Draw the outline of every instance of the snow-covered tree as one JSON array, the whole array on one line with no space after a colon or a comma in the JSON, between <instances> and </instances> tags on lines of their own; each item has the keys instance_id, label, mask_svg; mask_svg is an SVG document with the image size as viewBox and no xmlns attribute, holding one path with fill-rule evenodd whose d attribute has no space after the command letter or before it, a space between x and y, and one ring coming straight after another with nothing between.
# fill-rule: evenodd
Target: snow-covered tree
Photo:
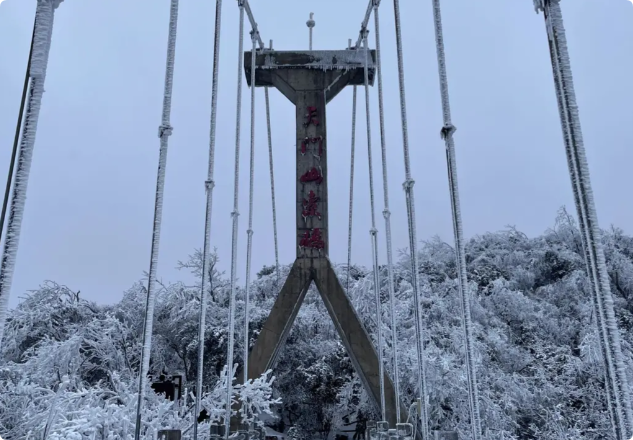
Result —
<instances>
[{"instance_id":1,"label":"snow-covered tree","mask_svg":"<svg viewBox=\"0 0 633 440\"><path fill-rule=\"evenodd\" d=\"M574 219L563 208L550 231L532 239L513 228L472 238L466 245L466 254L478 375L482 423L487 439L606 439L611 435L606 399L604 368L599 348L590 287L586 274L579 233ZM22 301L8 318L0 363L0 434L5 440L40 439L48 424L48 440L130 439L133 432L140 354L143 309L146 292L141 281L130 288L118 304L102 306L87 302L79 292L48 281ZM318 294L313 286L307 295L275 370L243 386L234 385L234 403L249 402L248 421L256 420L294 438L328 437L352 429L360 413L371 414L376 409L363 388ZM430 429L456 429L464 435L470 432L463 336L454 249L436 237L419 246L421 310L428 329L426 344ZM186 440L194 421L191 392L195 387L198 339L197 324L201 269L199 252L180 266L191 271L198 281L162 285L157 293L151 373L182 374L187 397L176 403L147 390L144 419L147 438L160 428L182 429ZM216 270L216 256L211 267L212 283L206 319L203 407L210 421L223 416L225 403L228 288L226 276ZM602 235L629 377L633 377L633 239L614 227ZM417 397L415 334L409 255L403 250L394 268L402 398L407 404ZM254 343L280 288L274 270L263 268L251 285L250 344ZM371 271L356 266L351 279L349 296L373 338L377 322L371 288ZM390 323L387 295L382 298L386 311L380 323L388 335ZM236 321L243 319L243 289L238 289ZM282 280L288 275L288 266L280 268ZM390 338L385 338L385 353L389 353ZM345 279L345 268L338 268L341 279ZM239 370L242 349L235 358ZM383 266L381 280L388 276ZM241 374L234 369L232 379Z\"/></svg>"}]
</instances>

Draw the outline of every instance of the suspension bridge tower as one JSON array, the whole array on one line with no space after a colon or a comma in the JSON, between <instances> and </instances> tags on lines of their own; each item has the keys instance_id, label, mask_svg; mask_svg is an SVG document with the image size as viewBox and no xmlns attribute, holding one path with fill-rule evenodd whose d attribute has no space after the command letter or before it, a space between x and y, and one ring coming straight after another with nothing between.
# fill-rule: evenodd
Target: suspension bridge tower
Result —
<instances>
[{"instance_id":1,"label":"suspension bridge tower","mask_svg":"<svg viewBox=\"0 0 633 440\"><path fill-rule=\"evenodd\" d=\"M250 353L248 365L248 379L254 379L274 367L309 287L314 282L356 371L370 396L376 402L380 402L379 358L373 343L355 311L328 258L329 241L328 216L328 173L327 104L347 85L364 85L366 57L368 59L369 81L373 85L376 55L375 50L354 49L322 51L277 51L266 49L257 51L253 66L251 52L244 52L244 68L249 86L276 88L296 106L296 259L271 311ZM389 377L384 373L386 418L394 427L396 422L396 399L393 385ZM255 84L251 84L251 69L255 69Z\"/></svg>"}]
</instances>

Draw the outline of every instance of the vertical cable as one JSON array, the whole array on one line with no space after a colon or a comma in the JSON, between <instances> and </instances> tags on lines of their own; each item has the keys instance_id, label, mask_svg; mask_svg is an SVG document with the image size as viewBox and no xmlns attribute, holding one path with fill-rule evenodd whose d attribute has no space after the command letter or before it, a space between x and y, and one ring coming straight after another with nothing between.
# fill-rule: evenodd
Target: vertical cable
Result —
<instances>
[{"instance_id":1,"label":"vertical cable","mask_svg":"<svg viewBox=\"0 0 633 440\"><path fill-rule=\"evenodd\" d=\"M266 114L269 160L270 170L271 193L272 211L273 225L274 243L275 259L276 277L277 283L279 283L280 273L279 261L278 240L277 226L276 209L275 189L274 182L273 150L272 145L270 112L269 95L268 86L264 88L265 94Z\"/></svg>"},{"instance_id":2,"label":"vertical cable","mask_svg":"<svg viewBox=\"0 0 633 440\"><path fill-rule=\"evenodd\" d=\"M250 175L249 198L248 231L247 229L247 254L246 267L245 292L244 340L244 385L248 380L248 365L249 343L249 317L250 309L249 305L251 266L252 255L253 215L254 174L255 156L255 78L257 30L253 29L251 32L252 45L251 58L251 117L250 150Z\"/></svg>"},{"instance_id":3,"label":"vertical cable","mask_svg":"<svg viewBox=\"0 0 633 440\"><path fill-rule=\"evenodd\" d=\"M403 56L399 0L393 0L396 35L400 103L405 175L406 179L403 185L405 191L408 219L409 241L411 256L411 280L414 297L414 308L416 327L416 349L418 361L418 390L421 401L421 412L420 416L421 434L423 439L429 439L427 398L428 394L426 379L426 367L424 359L424 339L425 329L422 323L420 313L418 265L416 226L415 220L414 181L411 176L406 108L406 99L404 75Z\"/></svg>"},{"instance_id":4,"label":"vertical cable","mask_svg":"<svg viewBox=\"0 0 633 440\"><path fill-rule=\"evenodd\" d=\"M396 407L396 419L397 423L401 423L401 408L398 360L398 354L397 333L394 285L392 241L392 235L390 218L387 163L385 124L384 123L384 111L381 56L380 41L380 27L379 10L380 0L374 0L374 18L376 37L375 36L376 54L376 72L378 85L379 117L381 140L382 171L383 179L384 207L383 214L385 221L387 256L388 278L388 286L390 305L392 344L393 372Z\"/></svg>"},{"instance_id":5,"label":"vertical cable","mask_svg":"<svg viewBox=\"0 0 633 440\"><path fill-rule=\"evenodd\" d=\"M156 289L156 275L158 260L162 216L168 145L168 139L172 132L170 121L173 81L179 0L171 0L168 43L162 115L161 124L158 131L160 142L159 163L158 168L151 252L145 313L140 375L136 417L135 440L140 440L141 431L141 419L151 353L152 335Z\"/></svg>"},{"instance_id":6,"label":"vertical cable","mask_svg":"<svg viewBox=\"0 0 633 440\"><path fill-rule=\"evenodd\" d=\"M468 393L471 422L472 440L478 440L481 436L481 424L479 406L479 399L474 357L474 338L466 267L465 250L457 177L456 158L453 136L455 128L452 124L451 117L442 27L440 1L433 0L434 23L439 76L444 125L442 131L442 136L445 142L448 175L456 255L456 265L458 273L458 287L460 298L465 345L465 353L468 384Z\"/></svg>"},{"instance_id":7,"label":"vertical cable","mask_svg":"<svg viewBox=\"0 0 633 440\"><path fill-rule=\"evenodd\" d=\"M357 87L358 86L353 86L353 96L352 119L351 149L350 181L349 213L348 243L347 286L347 290L349 295L350 281L351 256L352 248L352 236L353 214L353 198L354 176L354 166L355 144L356 120Z\"/></svg>"},{"instance_id":8,"label":"vertical cable","mask_svg":"<svg viewBox=\"0 0 633 440\"><path fill-rule=\"evenodd\" d=\"M227 379L225 429L225 438L228 440L230 432L231 404L232 398L232 380L234 345L234 324L237 266L237 245L238 223L239 213L238 209L239 193L239 168L240 146L241 122L242 86L243 51L244 17L244 0L238 0L240 14L239 25L238 63L237 76L237 91L236 124L235 161L234 200L234 206L231 214L233 219L232 234L232 251L229 306L229 324L228 326L229 338L227 358Z\"/></svg>"},{"instance_id":9,"label":"vertical cable","mask_svg":"<svg viewBox=\"0 0 633 440\"><path fill-rule=\"evenodd\" d=\"M374 278L374 290L376 305L377 345L379 368L380 396L380 402L382 421L386 420L384 369L383 351L382 340L382 312L380 292L380 279L378 259L377 236L377 232L375 218L375 210L373 180L372 152L371 143L371 130L370 107L369 94L368 55L369 51L367 38L368 30L364 30L363 42L365 54L364 77L365 101L366 106L368 159L371 220L372 226L370 233L372 244L372 255Z\"/></svg>"},{"instance_id":10,"label":"vertical cable","mask_svg":"<svg viewBox=\"0 0 633 440\"><path fill-rule=\"evenodd\" d=\"M204 347L206 323L207 288L212 288L211 284L212 280L209 254L210 254L211 221L212 215L214 180L214 164L217 109L217 101L218 79L221 27L221 16L222 0L216 0L215 20L212 83L209 150L208 173L205 183L206 198L205 219L205 227L202 266L203 267L200 297L200 305L198 329L198 367L196 381L196 393L193 432L193 439L197 440L198 427L197 418L200 413L202 394L204 363Z\"/></svg>"}]
</instances>

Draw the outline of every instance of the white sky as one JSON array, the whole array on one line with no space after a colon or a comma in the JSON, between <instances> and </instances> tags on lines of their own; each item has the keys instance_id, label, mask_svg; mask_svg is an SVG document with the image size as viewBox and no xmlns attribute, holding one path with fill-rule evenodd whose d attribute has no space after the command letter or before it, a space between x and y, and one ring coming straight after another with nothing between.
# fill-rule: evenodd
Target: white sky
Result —
<instances>
[{"instance_id":1,"label":"white sky","mask_svg":"<svg viewBox=\"0 0 633 440\"><path fill-rule=\"evenodd\" d=\"M169 0L65 0L58 9L11 302L48 278L81 290L84 297L101 302L113 302L148 269L158 149L157 129L161 112L169 7ZM532 0L491 0L487 2L443 2L446 50L456 141L465 232L468 237L513 224L531 236L552 226L557 208L565 204L574 212L557 111L543 17L534 13ZM599 219L603 228L614 224L632 233L633 209L630 200L633 129L631 104L633 100L633 8L621 0L563 0L562 4ZM176 262L202 246L208 142L215 1L191 0L181 2L172 119L159 274L166 281L188 278L174 269ZM419 236L422 240L437 234L452 243L452 231L443 143L440 138L441 114L430 2L402 2L408 110ZM356 39L367 0L278 0L274 2L251 1L264 40L273 39L277 50L307 49L308 34L305 22L310 11L315 12L314 49L346 48L348 38ZM214 207L212 239L227 269L230 258L238 9L234 1L224 1ZM4 185L27 59L36 1L12 0L0 5L0 178ZM406 215L401 184L404 180L392 3L383 0L381 8L387 139L395 248L407 246ZM351 96L348 88L328 106L331 260L346 262ZM281 262L290 264L294 257L294 109L277 91L271 91ZM263 93L257 92L257 156L253 272L274 261ZM370 264L366 147L363 94L359 94L354 261ZM248 91L244 92L239 258L241 280L245 271L248 171ZM372 91L372 118L381 252L384 256L376 87Z\"/></svg>"}]
</instances>

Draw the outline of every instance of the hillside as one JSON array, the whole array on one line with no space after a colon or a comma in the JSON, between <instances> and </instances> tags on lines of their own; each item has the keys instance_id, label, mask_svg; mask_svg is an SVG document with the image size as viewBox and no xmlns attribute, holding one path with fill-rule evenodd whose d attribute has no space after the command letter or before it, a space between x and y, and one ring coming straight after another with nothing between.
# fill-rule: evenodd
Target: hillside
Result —
<instances>
[{"instance_id":1,"label":"hillside","mask_svg":"<svg viewBox=\"0 0 633 440\"><path fill-rule=\"evenodd\" d=\"M604 375L596 339L595 320L581 253L581 241L573 219L562 208L552 229L533 239L514 229L485 234L469 241L466 248L476 343L476 360L480 388L482 419L489 439L611 439L604 389ZM7 326L0 367L0 433L5 440L25 439L50 427L49 439L132 439L145 293L142 281L132 286L117 305L99 306L86 301L69 288L48 281L12 311ZM317 431L325 439L355 420L358 411L371 412L370 406L317 293L309 291L271 382L269 377L237 391L236 400L248 395L259 411L278 414L274 429L284 431L293 425L296 436ZM427 328L427 375L430 392L431 428L468 431L468 404L454 254L451 246L437 239L421 244L419 272L424 290L422 308ZM181 374L188 390L193 390L197 367L199 285L163 284L156 305L151 371ZM603 239L629 378L633 384L633 238L614 228L604 232ZM205 382L209 387L205 407L212 413L222 405L218 381L226 361L228 293L227 276L214 270L206 333ZM411 397L415 380L416 356L408 254L401 252L395 269L400 375L405 394ZM264 267L251 286L251 337L260 329L279 287L273 268ZM150 392L145 417L152 431L161 426L187 429L192 423L190 407L179 408ZM367 268L353 267L349 296L371 334L376 326L371 273ZM239 290L236 317L236 363L242 360L243 290ZM383 324L387 356L390 352L389 305L383 266ZM200 255L197 251L182 267L200 277ZM341 280L346 278L346 267L338 267ZM280 279L284 280L290 267L283 267ZM284 403L274 405L273 396Z\"/></svg>"}]
</instances>

